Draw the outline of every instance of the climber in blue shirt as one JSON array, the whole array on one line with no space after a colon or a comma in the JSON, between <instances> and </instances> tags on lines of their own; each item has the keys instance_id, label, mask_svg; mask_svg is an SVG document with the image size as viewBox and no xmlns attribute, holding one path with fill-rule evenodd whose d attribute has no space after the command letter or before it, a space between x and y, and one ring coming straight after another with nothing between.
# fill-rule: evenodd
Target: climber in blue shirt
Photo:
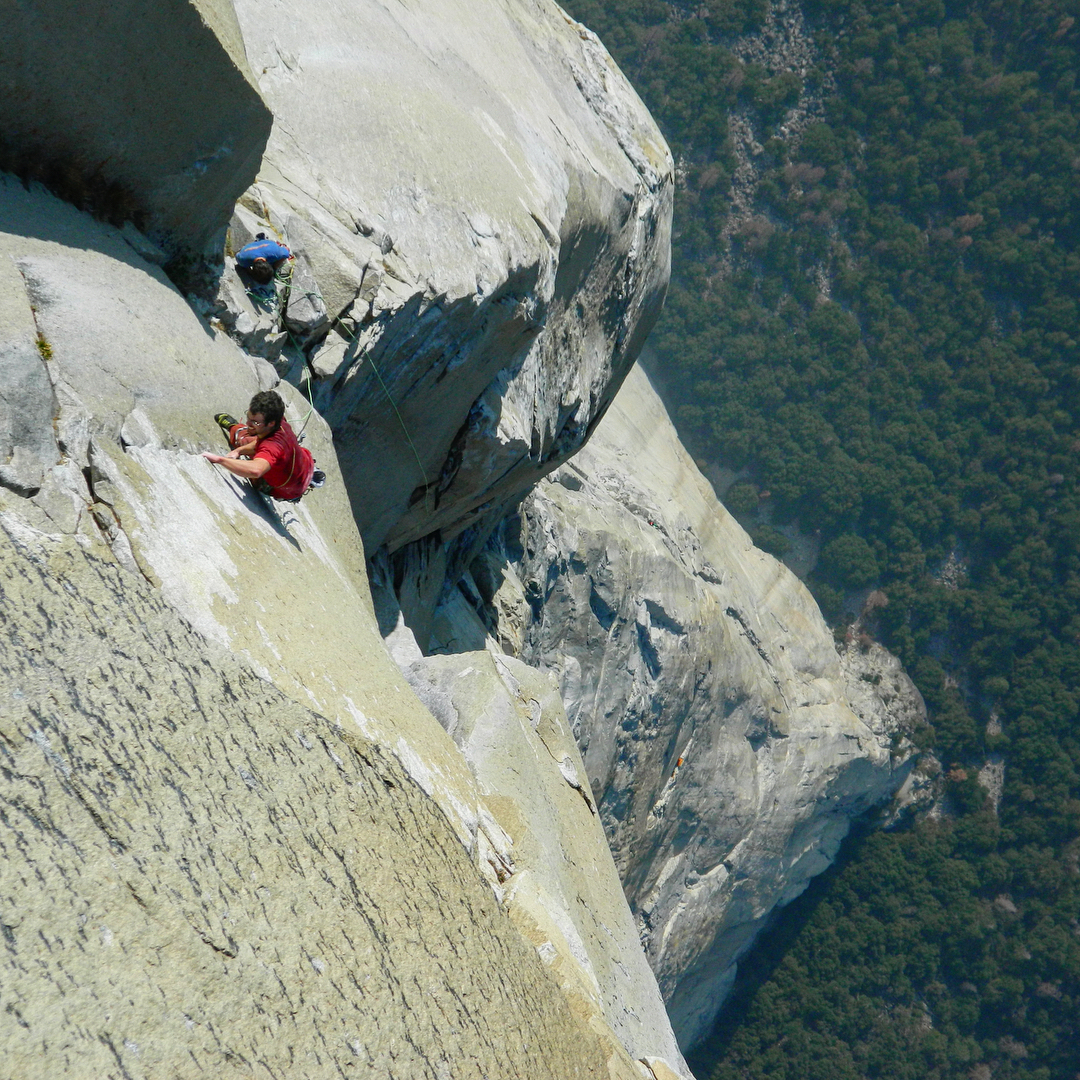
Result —
<instances>
[{"instance_id":1,"label":"climber in blue shirt","mask_svg":"<svg viewBox=\"0 0 1080 1080\"><path fill-rule=\"evenodd\" d=\"M285 260L293 258L290 249L286 246L266 238L265 233L259 233L255 241L245 246L236 254L236 263L239 269L244 270L257 284L266 285L271 281L275 272Z\"/></svg>"}]
</instances>

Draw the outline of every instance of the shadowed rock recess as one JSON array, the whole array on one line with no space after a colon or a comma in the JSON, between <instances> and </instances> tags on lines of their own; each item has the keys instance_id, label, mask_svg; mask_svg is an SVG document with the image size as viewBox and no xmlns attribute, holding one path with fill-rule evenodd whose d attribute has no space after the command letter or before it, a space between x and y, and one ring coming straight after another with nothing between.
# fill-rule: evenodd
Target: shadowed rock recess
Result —
<instances>
[{"instance_id":1,"label":"shadowed rock recess","mask_svg":"<svg viewBox=\"0 0 1080 1080\"><path fill-rule=\"evenodd\" d=\"M4 47L0 52L0 167L45 183L64 197L119 224L133 218L166 246L169 254L197 254L225 228L234 203L256 169L270 129L271 117L254 84L230 0L161 0L150 5L123 0L82 0L76 9L62 0L36 0L8 7L5 14Z\"/></svg>"}]
</instances>

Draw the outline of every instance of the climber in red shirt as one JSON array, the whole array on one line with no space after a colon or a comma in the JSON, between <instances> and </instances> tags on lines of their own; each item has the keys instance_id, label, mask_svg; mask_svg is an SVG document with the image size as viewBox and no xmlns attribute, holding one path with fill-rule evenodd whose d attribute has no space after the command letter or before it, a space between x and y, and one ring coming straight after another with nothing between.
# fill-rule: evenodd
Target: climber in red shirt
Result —
<instances>
[{"instance_id":1,"label":"climber in red shirt","mask_svg":"<svg viewBox=\"0 0 1080 1080\"><path fill-rule=\"evenodd\" d=\"M324 474L317 470L311 453L300 444L284 416L284 401L275 391L263 391L253 397L249 406L246 423L240 423L226 413L217 414L215 420L226 431L232 450L223 456L204 451L202 456L237 476L250 480L255 488L281 501L298 501L309 488L323 486Z\"/></svg>"}]
</instances>

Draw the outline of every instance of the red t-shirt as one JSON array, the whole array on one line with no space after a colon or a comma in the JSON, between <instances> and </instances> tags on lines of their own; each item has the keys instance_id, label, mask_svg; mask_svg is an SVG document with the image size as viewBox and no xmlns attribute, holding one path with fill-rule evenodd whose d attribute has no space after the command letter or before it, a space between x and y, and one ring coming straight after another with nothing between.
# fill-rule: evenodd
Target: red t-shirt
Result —
<instances>
[{"instance_id":1,"label":"red t-shirt","mask_svg":"<svg viewBox=\"0 0 1080 1080\"><path fill-rule=\"evenodd\" d=\"M308 489L314 470L314 460L310 452L300 445L288 422L283 420L275 433L259 442L252 459L262 459L270 462L270 469L261 477L275 499L288 500L299 498Z\"/></svg>"}]
</instances>

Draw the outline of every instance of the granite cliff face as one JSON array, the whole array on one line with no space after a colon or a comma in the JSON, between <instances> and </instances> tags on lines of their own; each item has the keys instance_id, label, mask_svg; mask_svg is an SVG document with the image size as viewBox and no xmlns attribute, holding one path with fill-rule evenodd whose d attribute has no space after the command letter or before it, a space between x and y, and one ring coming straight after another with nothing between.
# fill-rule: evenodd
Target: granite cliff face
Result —
<instances>
[{"instance_id":1,"label":"granite cliff face","mask_svg":"<svg viewBox=\"0 0 1080 1080\"><path fill-rule=\"evenodd\" d=\"M685 451L645 373L635 367L587 448L533 491L497 532L464 585L501 648L556 676L619 871L681 1045L690 1046L707 1033L743 954L771 912L797 896L834 857L852 818L896 791L911 767L911 747L902 738L922 714L920 695L884 649L841 658L810 594L784 565L759 550L722 506ZM464 624L454 597L435 624Z\"/></svg>"},{"instance_id":2,"label":"granite cliff face","mask_svg":"<svg viewBox=\"0 0 1080 1080\"><path fill-rule=\"evenodd\" d=\"M4 1075L21 1080L37 1077L136 1078L221 1076L330 1077L356 1072L385 1077L608 1077L611 1048L587 1026L479 877L453 828L393 755L365 741L356 728L304 707L185 622L157 589L76 535L27 526L21 507L5 496L0 514L0 584L4 594L0 736L3 766L3 1024Z\"/></svg>"},{"instance_id":3,"label":"granite cliff face","mask_svg":"<svg viewBox=\"0 0 1080 1080\"><path fill-rule=\"evenodd\" d=\"M517 496L580 447L626 374L659 310L668 279L673 166L668 149L644 107L595 37L548 1L490 0L484 4L430 3L422 10L365 0L345 5L326 0L297 5L238 0L237 11L251 63L276 118L258 180L241 202L230 237L235 248L259 231L276 232L299 253L284 320L311 363L313 401L333 430L342 472L368 553L384 545L392 552L437 532L442 541L483 535ZM284 341L227 270L217 314L244 345L274 355Z\"/></svg>"},{"instance_id":4,"label":"granite cliff face","mask_svg":"<svg viewBox=\"0 0 1080 1080\"><path fill-rule=\"evenodd\" d=\"M5 543L4 727L5 875L6 976L15 1010L3 1040L14 1061L47 1061L55 1075L196 1075L238 1063L327 1077L358 1060L385 1076L600 1075L637 1076L634 1059L684 1069L598 825L589 838L558 803L582 799L562 770L584 775L573 740L552 741L565 723L555 694L547 693L544 732L556 754L519 764L509 791L483 781L394 667L378 634L360 542L325 424L312 415L305 434L331 483L296 507L266 502L192 453L216 440L212 412L277 380L271 368L207 329L157 268L141 260L121 235L50 197L5 180L0 191L3 351L23 377L5 387L7 441L13 448L0 497ZM542 825L523 806L538 788L553 808ZM294 390L280 383L298 426L304 406ZM254 998L262 1012L234 1005Z\"/></svg>"},{"instance_id":5,"label":"granite cliff face","mask_svg":"<svg viewBox=\"0 0 1080 1080\"><path fill-rule=\"evenodd\" d=\"M299 263L281 319L293 337L283 355L279 325L224 276L218 302L181 297L157 265L163 253L135 228L101 224L35 186L0 177L0 347L11 376L2 387L0 509L4 532L3 732L5 991L5 1058L70 1076L182 1076L261 1068L273 1075L331 1076L358 1065L383 1076L687 1076L583 780L584 771L553 684L513 661L476 656L477 677L448 688L430 679L432 708L463 708L458 729L480 744L495 730L510 758L476 765L412 691L387 654L371 601L358 519L376 540L466 527L483 505L510 499L575 449L614 391L658 307L666 279L671 163L654 126L596 41L550 5L433 6L431 26L395 22L379 4L309 6L307 26L290 26L293 10L238 12L249 57L273 46L283 71L314 70L272 107L309 96L296 132L327 124L346 181L365 94L378 87L391 105L384 62L429 82L429 107L451 111L447 87L466 84L475 100L460 107L489 139L428 167L417 108L398 109L382 162L355 191L336 189L331 159L269 153L233 220L286 228ZM267 502L196 455L221 440L211 416L275 384L329 480L296 507ZM282 371L325 370L327 341L356 301L354 332L365 331L368 350L337 377L303 387L338 425L332 429L266 358L243 351L225 331L279 360ZM359 192L395 223L396 239L362 223ZM281 34L307 35L303 64L272 40L276 18ZM202 145L177 135L176 159L197 166ZM86 144L103 154L113 129L89 124ZM444 481L415 500L416 471ZM484 30L483 45L450 31L461 22ZM468 66L496 69L496 81L459 77ZM388 50L362 54L348 43L376 39ZM136 194L150 201L152 184L126 177ZM379 394L364 389L379 357ZM214 199L241 195L222 179Z\"/></svg>"}]
</instances>

